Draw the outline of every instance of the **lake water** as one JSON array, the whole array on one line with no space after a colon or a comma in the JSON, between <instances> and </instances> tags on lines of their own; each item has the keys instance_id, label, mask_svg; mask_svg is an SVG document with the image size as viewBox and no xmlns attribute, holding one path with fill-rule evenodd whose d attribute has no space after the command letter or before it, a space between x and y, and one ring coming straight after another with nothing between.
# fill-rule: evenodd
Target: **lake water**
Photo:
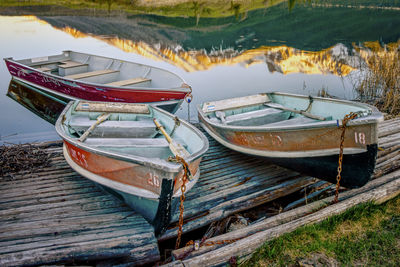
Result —
<instances>
[{"instance_id":1,"label":"lake water","mask_svg":"<svg viewBox=\"0 0 400 267\"><path fill-rule=\"evenodd\" d=\"M194 97L190 107L190 121L197 121L195 105L207 101L271 91L279 91L315 95L323 91L334 97L349 99L358 98L352 87L360 73L359 67L363 65L368 53L376 53L384 45L399 45L400 31L400 9L397 4L381 7L378 1L367 1L370 6L365 7L346 5L298 5L289 11L286 3L260 10L250 11L238 17L216 18L211 19L201 18L197 23L195 18L171 18L141 15L135 16L102 17L49 15L43 16L0 16L0 57L27 58L57 54L64 50L72 50L138 62L168 69L183 77L192 87ZM53 140L57 138L52 124L42 119L6 95L9 87L11 78L4 63L0 63L0 142L23 142ZM177 113L180 118L187 119L188 106L185 102Z\"/></svg>"}]
</instances>

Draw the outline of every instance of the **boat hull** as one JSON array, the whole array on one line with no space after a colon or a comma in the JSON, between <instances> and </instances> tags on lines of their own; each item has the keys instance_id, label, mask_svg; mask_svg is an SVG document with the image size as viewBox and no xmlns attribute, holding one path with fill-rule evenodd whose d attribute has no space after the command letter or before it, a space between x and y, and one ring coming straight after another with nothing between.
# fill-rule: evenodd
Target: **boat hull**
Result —
<instances>
[{"instance_id":1,"label":"boat hull","mask_svg":"<svg viewBox=\"0 0 400 267\"><path fill-rule=\"evenodd\" d=\"M301 131L292 131L288 136L288 132L237 132L233 133L222 129L215 128L208 124L200 117L202 127L216 140L223 145L233 150L247 154L264 158L271 162L296 171L334 183L336 183L341 129L316 129L309 132L309 136L321 136L315 140L315 144L310 145L298 143L304 135ZM373 173L376 161L377 151L377 143L360 144L355 142L355 135L361 132L366 136L375 134L373 130L376 125L364 125L364 127L350 127L346 130L344 156L342 166L341 180L340 184L345 187L350 188L357 188L362 186L367 183ZM298 142L285 146L285 137L292 136ZM324 136L332 135L328 140L324 140L320 133L329 133ZM315 145L324 141L326 146L320 146L316 149ZM293 150L292 147L301 147L303 150Z\"/></svg>"},{"instance_id":2,"label":"boat hull","mask_svg":"<svg viewBox=\"0 0 400 267\"><path fill-rule=\"evenodd\" d=\"M377 148L377 144L372 144L367 146L367 151L362 153L352 154L347 154L343 156L340 185L347 188L357 188L361 187L367 183L373 173L376 162ZM334 154L329 156L311 157L289 158L269 158L270 161L276 164L314 177L318 177L332 183L337 183L336 177L337 177L338 162L339 154Z\"/></svg>"},{"instance_id":3,"label":"boat hull","mask_svg":"<svg viewBox=\"0 0 400 267\"><path fill-rule=\"evenodd\" d=\"M180 183L183 173L164 173L157 169L148 168L137 164L121 161L103 156L94 154L81 149L64 140L63 152L67 163L76 171L83 176L95 182L124 201L133 209L142 215L147 221L153 225L157 235L165 231L170 222L172 214L177 208L177 204L180 198ZM199 166L201 158L189 163L189 167L193 176L189 183L186 184L186 190L190 190L196 183L200 175ZM166 177L160 179L159 177Z\"/></svg>"},{"instance_id":4,"label":"boat hull","mask_svg":"<svg viewBox=\"0 0 400 267\"><path fill-rule=\"evenodd\" d=\"M269 124L241 126L230 125L218 122L213 117L213 120L199 107L199 120L201 125L207 133L224 146L239 152L264 158L271 162L296 171L331 182L336 183L341 137L343 130L341 126L342 122L340 119L314 122L309 124L304 123L280 125ZM382 119L382 115L373 107L349 101L315 98L314 105L322 110L324 104L334 106L337 110L350 109L371 109L371 114L351 121L346 125L343 147L343 157L341 179L340 184L348 188L358 188L368 182L373 173L376 162L378 137L377 132L378 122ZM303 101L308 97L280 93L276 93L280 97L286 97L285 102ZM219 104L218 108L225 108L221 104L234 106L234 101L225 100L207 105L213 108ZM241 106L247 103L242 101L252 98L241 98ZM272 99L275 93L271 93ZM207 114L214 114L209 111Z\"/></svg>"},{"instance_id":5,"label":"boat hull","mask_svg":"<svg viewBox=\"0 0 400 267\"><path fill-rule=\"evenodd\" d=\"M171 89L160 90L149 88L128 88L109 86L68 79L37 70L11 60L5 59L6 65L11 75L14 79L50 92L71 100L84 99L82 100L109 102L142 103L155 103L166 102L165 105L161 105L160 107L170 112L174 113L180 106L187 93L187 88L180 88L183 90Z\"/></svg>"}]
</instances>

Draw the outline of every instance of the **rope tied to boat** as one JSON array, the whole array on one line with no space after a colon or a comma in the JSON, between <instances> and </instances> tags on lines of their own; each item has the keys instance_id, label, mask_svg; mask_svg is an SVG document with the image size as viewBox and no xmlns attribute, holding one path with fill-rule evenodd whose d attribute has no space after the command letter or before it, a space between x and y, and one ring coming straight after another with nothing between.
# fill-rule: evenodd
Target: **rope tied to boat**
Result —
<instances>
[{"instance_id":1,"label":"rope tied to boat","mask_svg":"<svg viewBox=\"0 0 400 267\"><path fill-rule=\"evenodd\" d=\"M309 100L309 103L306 109L301 111L305 112L309 112L312 106L314 100L312 96L310 95L308 96Z\"/></svg>"},{"instance_id":2,"label":"rope tied to boat","mask_svg":"<svg viewBox=\"0 0 400 267\"><path fill-rule=\"evenodd\" d=\"M180 127L180 121L178 117L176 115L174 118L174 127L170 134L171 138L177 128L179 125Z\"/></svg>"},{"instance_id":3,"label":"rope tied to boat","mask_svg":"<svg viewBox=\"0 0 400 267\"><path fill-rule=\"evenodd\" d=\"M190 180L191 175L188 163L181 157L177 155L176 154L175 158L171 157L169 157L169 161L173 161L176 162L181 163L184 171L184 173L182 177L181 194L180 199L180 204L179 208L180 212L178 226L178 232L175 247L175 249L178 249L180 245L182 233L183 221L184 204L185 198L186 184L188 180Z\"/></svg>"},{"instance_id":4,"label":"rope tied to boat","mask_svg":"<svg viewBox=\"0 0 400 267\"><path fill-rule=\"evenodd\" d=\"M188 104L188 117L187 121L190 122L190 103L191 103L193 98L192 91L192 87L189 85L185 83L181 85L183 86L181 87L188 88L189 88L190 91L186 94L184 98L185 100Z\"/></svg>"},{"instance_id":5,"label":"rope tied to boat","mask_svg":"<svg viewBox=\"0 0 400 267\"><path fill-rule=\"evenodd\" d=\"M338 201L339 192L341 177L343 158L344 142L347 123L351 120L357 118L359 115L359 113L351 112L349 114L345 115L342 121L342 125L341 126L337 125L342 129L340 140L338 164L336 181L337 181L336 185L335 196L333 203L337 203Z\"/></svg>"}]
</instances>

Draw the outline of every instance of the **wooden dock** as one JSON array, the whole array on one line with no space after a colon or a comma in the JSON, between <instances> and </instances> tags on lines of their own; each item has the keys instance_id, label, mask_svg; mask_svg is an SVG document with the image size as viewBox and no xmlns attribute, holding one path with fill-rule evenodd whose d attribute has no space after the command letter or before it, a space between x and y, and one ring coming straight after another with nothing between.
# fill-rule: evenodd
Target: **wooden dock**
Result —
<instances>
[{"instance_id":1,"label":"wooden dock","mask_svg":"<svg viewBox=\"0 0 400 267\"><path fill-rule=\"evenodd\" d=\"M102 259L109 262L120 261L141 264L154 262L159 260L159 254L158 245L151 226L138 214L133 212L130 208L113 196L104 192L92 182L83 178L71 169L66 163L62 155L61 142L58 146L45 148L46 152L52 154L50 167L39 169L33 173L26 173L22 172L13 174L13 179L3 177L0 181L0 266L40 265L58 263L85 263L94 260L98 261Z\"/></svg>"},{"instance_id":2,"label":"wooden dock","mask_svg":"<svg viewBox=\"0 0 400 267\"><path fill-rule=\"evenodd\" d=\"M299 190L303 187L316 182L317 179L294 172L272 164L262 159L245 155L231 150L219 144L203 131L208 138L211 146L200 164L200 178L196 185L186 195L186 199L184 203L184 217L183 234L227 217L232 214L255 207L262 204L290 194ZM177 224L179 216L179 212L177 209L172 218L172 226L158 239L163 240L177 236Z\"/></svg>"},{"instance_id":3,"label":"wooden dock","mask_svg":"<svg viewBox=\"0 0 400 267\"><path fill-rule=\"evenodd\" d=\"M170 228L157 240L150 225L139 215L134 212L112 195L104 192L88 180L75 173L65 162L60 145L52 145L43 149L52 155L51 166L38 169L33 173L15 172L12 179L0 179L0 266L78 263L85 263L102 260L106 263L113 264L120 263L141 264L156 263L160 256L157 242L175 237L177 233L178 212L175 212ZM201 176L195 187L186 194L183 231L190 238L191 231L208 225L235 213L249 209L300 190L315 183L317 179L301 175L261 160L228 150L209 138L210 148L200 166ZM381 124L380 142L385 151L381 152L378 160L377 171L384 175L397 169L400 146L400 118ZM190 256L185 262L177 261L178 265L190 263ZM211 256L205 251L206 258Z\"/></svg>"},{"instance_id":4,"label":"wooden dock","mask_svg":"<svg viewBox=\"0 0 400 267\"><path fill-rule=\"evenodd\" d=\"M333 215L341 213L357 204L372 201L378 203L382 203L400 194L400 118L383 122L379 128L379 145L380 149L373 179L363 187L356 189L344 191L340 194L339 203L332 204L333 196L329 196L320 200L308 203L305 201L303 205L297 207L272 216L267 216L258 220L243 228L209 237L204 242L209 244L205 246L200 245L199 249L194 250L193 246L184 247L173 251L172 253L175 260L164 266L214 266L226 263L234 256L237 261L237 257L243 257L252 253L265 242L285 233L290 232L304 225L318 222Z\"/></svg>"}]
</instances>

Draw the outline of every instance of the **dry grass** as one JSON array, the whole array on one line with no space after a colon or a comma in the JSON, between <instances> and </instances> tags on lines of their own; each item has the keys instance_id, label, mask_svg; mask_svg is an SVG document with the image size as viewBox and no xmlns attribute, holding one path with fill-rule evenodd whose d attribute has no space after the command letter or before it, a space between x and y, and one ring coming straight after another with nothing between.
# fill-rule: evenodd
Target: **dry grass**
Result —
<instances>
[{"instance_id":1,"label":"dry grass","mask_svg":"<svg viewBox=\"0 0 400 267\"><path fill-rule=\"evenodd\" d=\"M13 178L13 174L22 171L32 172L34 169L48 166L50 163L50 154L46 153L43 149L27 144L23 145L19 144L20 145L4 146L6 145L0 146L0 179L9 178Z\"/></svg>"},{"instance_id":2,"label":"dry grass","mask_svg":"<svg viewBox=\"0 0 400 267\"><path fill-rule=\"evenodd\" d=\"M362 101L370 102L377 106L381 111L395 116L400 115L400 47L400 41L383 47L382 47L376 42L366 44L367 49L358 49L362 60L366 63L360 79L354 84L355 88L360 95Z\"/></svg>"}]
</instances>

